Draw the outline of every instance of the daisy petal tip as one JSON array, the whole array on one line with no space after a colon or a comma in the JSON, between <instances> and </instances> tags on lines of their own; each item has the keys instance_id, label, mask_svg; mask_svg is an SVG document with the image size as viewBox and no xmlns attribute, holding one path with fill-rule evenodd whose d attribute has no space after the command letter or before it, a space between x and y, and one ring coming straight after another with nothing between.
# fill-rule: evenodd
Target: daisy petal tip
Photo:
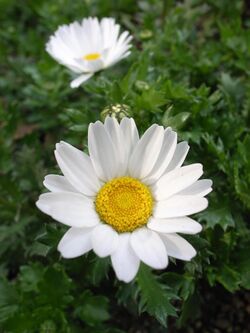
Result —
<instances>
[{"instance_id":1,"label":"daisy petal tip","mask_svg":"<svg viewBox=\"0 0 250 333\"><path fill-rule=\"evenodd\" d=\"M194 227L192 231L193 232L189 234L195 234L193 235L200 233L201 232L203 228L201 224L195 221Z\"/></svg>"},{"instance_id":2,"label":"daisy petal tip","mask_svg":"<svg viewBox=\"0 0 250 333\"><path fill-rule=\"evenodd\" d=\"M204 200L204 208L201 210L204 210L208 207L209 203L207 198L203 198Z\"/></svg>"},{"instance_id":3,"label":"daisy petal tip","mask_svg":"<svg viewBox=\"0 0 250 333\"><path fill-rule=\"evenodd\" d=\"M62 248L61 241L60 241L57 246L57 250L60 254L60 256L64 258L63 251L62 253Z\"/></svg>"},{"instance_id":4,"label":"daisy petal tip","mask_svg":"<svg viewBox=\"0 0 250 333\"><path fill-rule=\"evenodd\" d=\"M147 265L155 269L163 269L167 267L168 263L168 259L167 252L165 248L164 244L159 235L155 232L145 228L141 228L134 232L131 237L131 245L137 257Z\"/></svg>"},{"instance_id":5,"label":"daisy petal tip","mask_svg":"<svg viewBox=\"0 0 250 333\"><path fill-rule=\"evenodd\" d=\"M56 143L55 147L55 151L59 151L62 146L61 140L60 142Z\"/></svg>"},{"instance_id":6,"label":"daisy petal tip","mask_svg":"<svg viewBox=\"0 0 250 333\"><path fill-rule=\"evenodd\" d=\"M39 206L39 198L35 203L36 207L40 209Z\"/></svg>"},{"instance_id":7,"label":"daisy petal tip","mask_svg":"<svg viewBox=\"0 0 250 333\"><path fill-rule=\"evenodd\" d=\"M126 283L130 283L131 282L135 279L138 272L133 272L135 273L126 275L124 274L120 274L119 272L115 271L116 277L119 281Z\"/></svg>"},{"instance_id":8,"label":"daisy petal tip","mask_svg":"<svg viewBox=\"0 0 250 333\"><path fill-rule=\"evenodd\" d=\"M46 187L47 189L48 175L46 175L43 180L43 184L45 188ZM38 202L37 200L36 204Z\"/></svg>"},{"instance_id":9,"label":"daisy petal tip","mask_svg":"<svg viewBox=\"0 0 250 333\"><path fill-rule=\"evenodd\" d=\"M192 250L189 250L189 253L188 253L181 258L181 260L189 262L197 255L197 251L192 247Z\"/></svg>"},{"instance_id":10,"label":"daisy petal tip","mask_svg":"<svg viewBox=\"0 0 250 333\"><path fill-rule=\"evenodd\" d=\"M62 246L61 247L60 242L57 247L57 251L59 252L61 258L66 259L72 259L75 258L71 256L66 254L67 253L64 253Z\"/></svg>"},{"instance_id":11,"label":"daisy petal tip","mask_svg":"<svg viewBox=\"0 0 250 333\"><path fill-rule=\"evenodd\" d=\"M85 82L93 76L93 74L91 73L86 73L88 74L83 74L79 76L75 79L72 82L71 80L70 87L73 89L78 88L81 84Z\"/></svg>"},{"instance_id":12,"label":"daisy petal tip","mask_svg":"<svg viewBox=\"0 0 250 333\"><path fill-rule=\"evenodd\" d=\"M198 229L197 233L200 233L202 231L203 227L200 223L198 223L199 227L196 229Z\"/></svg>"},{"instance_id":13,"label":"daisy petal tip","mask_svg":"<svg viewBox=\"0 0 250 333\"><path fill-rule=\"evenodd\" d=\"M43 195L44 194L40 195L38 200L35 203L36 207L42 212L49 215L50 214L48 206L43 202Z\"/></svg>"},{"instance_id":14,"label":"daisy petal tip","mask_svg":"<svg viewBox=\"0 0 250 333\"><path fill-rule=\"evenodd\" d=\"M134 277L124 278L119 279L121 282L128 283L132 282L135 278L135 275Z\"/></svg>"},{"instance_id":15,"label":"daisy petal tip","mask_svg":"<svg viewBox=\"0 0 250 333\"><path fill-rule=\"evenodd\" d=\"M70 88L74 89L80 86L80 84L76 84L74 81L74 79L70 84Z\"/></svg>"},{"instance_id":16,"label":"daisy petal tip","mask_svg":"<svg viewBox=\"0 0 250 333\"><path fill-rule=\"evenodd\" d=\"M193 253L188 256L187 257L187 261L191 261L197 254L197 252L194 248L193 251Z\"/></svg>"}]
</instances>

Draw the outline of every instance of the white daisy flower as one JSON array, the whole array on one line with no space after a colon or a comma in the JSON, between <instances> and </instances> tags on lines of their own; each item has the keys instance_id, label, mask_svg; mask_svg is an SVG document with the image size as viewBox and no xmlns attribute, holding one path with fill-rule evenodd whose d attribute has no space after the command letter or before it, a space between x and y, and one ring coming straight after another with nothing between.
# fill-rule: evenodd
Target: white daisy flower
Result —
<instances>
[{"instance_id":1,"label":"white daisy flower","mask_svg":"<svg viewBox=\"0 0 250 333\"><path fill-rule=\"evenodd\" d=\"M195 234L201 231L201 225L187 216L204 210L209 205L205 197L212 189L212 181L207 179L199 180L203 172L201 164L182 165L189 149L187 142L177 143L177 134L169 127L165 129L161 126L154 124L139 138L137 129L134 120L130 118L123 118L120 124L114 118L106 117L104 124L98 121L89 125L88 136L88 143L89 155L64 142L56 144L55 156L63 175L49 175L45 177L44 184L51 193L42 194L36 204L39 209L61 223L71 227L65 234L58 245L58 249L64 258L74 258L82 255L92 250L100 257L111 256L111 261L118 279L127 282L131 281L137 273L141 261L155 269L165 269L168 264L168 256L179 259L188 261L196 255L195 249L182 237L177 234Z\"/></svg>"},{"instance_id":2,"label":"white daisy flower","mask_svg":"<svg viewBox=\"0 0 250 333\"><path fill-rule=\"evenodd\" d=\"M94 73L113 65L130 54L129 50L131 46L130 42L132 38L127 30L119 35L120 29L120 25L116 23L113 18L104 18L99 21L97 18L90 17L83 19L81 23L76 21L68 25L61 25L54 34L50 37L49 41L46 45L47 52L56 60L61 64L65 66L78 75L71 83L71 88L76 88L95 74Z\"/></svg>"}]
</instances>

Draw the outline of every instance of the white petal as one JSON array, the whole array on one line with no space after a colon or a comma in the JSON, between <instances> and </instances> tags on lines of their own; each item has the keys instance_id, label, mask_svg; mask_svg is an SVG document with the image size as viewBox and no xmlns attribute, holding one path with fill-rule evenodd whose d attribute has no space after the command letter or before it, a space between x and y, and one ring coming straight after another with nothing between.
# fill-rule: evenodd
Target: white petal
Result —
<instances>
[{"instance_id":1,"label":"white petal","mask_svg":"<svg viewBox=\"0 0 250 333\"><path fill-rule=\"evenodd\" d=\"M70 184L66 178L66 177L58 175L51 175L53 174L45 176L44 182L43 183L46 188L52 192L76 192L76 189Z\"/></svg>"},{"instance_id":2,"label":"white petal","mask_svg":"<svg viewBox=\"0 0 250 333\"><path fill-rule=\"evenodd\" d=\"M117 45L118 43L119 48L120 47L125 43L128 43L130 40L131 42L132 36L130 36L128 31L124 31L120 36Z\"/></svg>"},{"instance_id":3,"label":"white petal","mask_svg":"<svg viewBox=\"0 0 250 333\"><path fill-rule=\"evenodd\" d=\"M119 244L115 252L111 255L111 259L114 270L118 279L123 281L125 282L129 282L133 280L133 279L136 275L138 271L140 262L138 258L131 247L130 242L130 238L131 234L129 233L123 233L119 234Z\"/></svg>"},{"instance_id":4,"label":"white petal","mask_svg":"<svg viewBox=\"0 0 250 333\"><path fill-rule=\"evenodd\" d=\"M125 174L127 167L127 158L126 151L125 147L126 147L125 139L119 125L117 120L111 117L106 117L105 121L104 126L108 134L109 134L115 148L117 157L118 157L118 164L119 162L118 169L119 171L117 175L121 176Z\"/></svg>"},{"instance_id":5,"label":"white petal","mask_svg":"<svg viewBox=\"0 0 250 333\"><path fill-rule=\"evenodd\" d=\"M92 237L92 243L94 252L100 257L105 257L111 255L116 249L118 245L118 238L119 238L117 233L113 228L108 225L100 224L93 230Z\"/></svg>"},{"instance_id":6,"label":"white petal","mask_svg":"<svg viewBox=\"0 0 250 333\"><path fill-rule=\"evenodd\" d=\"M67 53L65 54L60 54L59 52L58 56L62 58L66 56L67 56L68 59L72 59L75 57L79 57L81 54L81 47L80 49L79 44L76 40L75 37L72 33L76 32L74 30L78 29L78 28L77 24L73 23L69 25L63 25L58 28L54 35L55 37L55 42L57 42L56 46L58 47L60 45L62 48L62 45L65 46L65 52L67 48ZM60 51L56 49L56 47L55 46L55 51L57 52Z\"/></svg>"},{"instance_id":7,"label":"white petal","mask_svg":"<svg viewBox=\"0 0 250 333\"><path fill-rule=\"evenodd\" d=\"M164 136L164 131L163 127L154 124L146 131L139 141L135 147L129 162L129 172L131 176L140 179L146 177L151 171L159 155L161 149Z\"/></svg>"},{"instance_id":8,"label":"white petal","mask_svg":"<svg viewBox=\"0 0 250 333\"><path fill-rule=\"evenodd\" d=\"M95 210L93 201L87 198L80 194L74 193L64 192L59 193L47 193L40 195L39 199L36 203L37 207L43 212L49 215L56 220L60 222L69 226L78 227L89 227L96 226L99 222L99 218Z\"/></svg>"},{"instance_id":9,"label":"white petal","mask_svg":"<svg viewBox=\"0 0 250 333\"><path fill-rule=\"evenodd\" d=\"M119 164L118 157L116 153L116 150L111 139L104 126L101 122L97 121L96 123L89 125L88 138L88 145L90 156L96 172L100 179L107 181L111 179L116 177L119 173Z\"/></svg>"},{"instance_id":10,"label":"white petal","mask_svg":"<svg viewBox=\"0 0 250 333\"><path fill-rule=\"evenodd\" d=\"M111 49L106 52L106 58L103 54L104 62L104 68L107 68L114 65L121 60L127 57L131 54L131 52L126 50L131 49L131 45L126 45L128 46L118 47L116 46L114 51L114 48Z\"/></svg>"},{"instance_id":11,"label":"white petal","mask_svg":"<svg viewBox=\"0 0 250 333\"><path fill-rule=\"evenodd\" d=\"M183 163L186 157L190 147L189 146L186 141L178 143L173 157L167 168L165 172L168 172L176 168L180 167Z\"/></svg>"},{"instance_id":12,"label":"white petal","mask_svg":"<svg viewBox=\"0 0 250 333\"><path fill-rule=\"evenodd\" d=\"M60 142L56 147L55 155L59 166L61 170L70 183L79 191L89 196L95 196L101 185L96 175L91 161L88 155L77 149L69 144L64 142Z\"/></svg>"},{"instance_id":13,"label":"white petal","mask_svg":"<svg viewBox=\"0 0 250 333\"><path fill-rule=\"evenodd\" d=\"M133 119L125 117L126 118L123 118L120 124L120 127L123 134L124 138L126 141L126 142L124 145L127 152L127 156L129 157L135 146L139 140L139 136L137 128L135 123Z\"/></svg>"},{"instance_id":14,"label":"white petal","mask_svg":"<svg viewBox=\"0 0 250 333\"><path fill-rule=\"evenodd\" d=\"M188 217L181 217L177 218L173 218L163 219L151 218L147 225L148 228L157 232L164 233L175 233L194 234L198 233L202 230L202 226L199 223L192 219Z\"/></svg>"},{"instance_id":15,"label":"white petal","mask_svg":"<svg viewBox=\"0 0 250 333\"><path fill-rule=\"evenodd\" d=\"M193 195L202 196L202 197L206 195L212 191L212 180L208 179L203 179L197 181L193 184L179 193L181 195Z\"/></svg>"},{"instance_id":16,"label":"white petal","mask_svg":"<svg viewBox=\"0 0 250 333\"><path fill-rule=\"evenodd\" d=\"M92 248L91 238L92 228L75 228L73 227L68 230L60 241L58 245L58 249L63 257L66 258L74 258L82 255L90 251Z\"/></svg>"},{"instance_id":17,"label":"white petal","mask_svg":"<svg viewBox=\"0 0 250 333\"><path fill-rule=\"evenodd\" d=\"M86 74L82 74L72 81L71 80L70 87L72 88L76 88L80 86L81 84L85 82L93 76L93 73L84 73Z\"/></svg>"},{"instance_id":18,"label":"white petal","mask_svg":"<svg viewBox=\"0 0 250 333\"><path fill-rule=\"evenodd\" d=\"M149 185L153 183L159 179L166 169L172 158L176 148L177 142L177 136L176 132L172 131L170 127L165 130L163 144L157 160L152 170L148 176L144 179L143 178L143 182Z\"/></svg>"},{"instance_id":19,"label":"white petal","mask_svg":"<svg viewBox=\"0 0 250 333\"><path fill-rule=\"evenodd\" d=\"M196 255L196 251L190 243L188 242L182 237L176 234L162 234L161 237L166 247L168 255L175 258L187 261L189 261Z\"/></svg>"},{"instance_id":20,"label":"white petal","mask_svg":"<svg viewBox=\"0 0 250 333\"><path fill-rule=\"evenodd\" d=\"M105 55L103 55L104 68L107 68L114 65L121 60L129 56L131 52L129 51L128 51L131 47L133 45L125 43L127 44L121 45L123 46L116 45L112 48L108 50L105 53ZM132 38L131 36L130 41Z\"/></svg>"},{"instance_id":21,"label":"white petal","mask_svg":"<svg viewBox=\"0 0 250 333\"><path fill-rule=\"evenodd\" d=\"M197 163L198 164L193 164L179 168L177 168L163 175L156 183L153 188L153 192L156 200L164 200L188 187L200 178L203 173L202 165Z\"/></svg>"},{"instance_id":22,"label":"white petal","mask_svg":"<svg viewBox=\"0 0 250 333\"><path fill-rule=\"evenodd\" d=\"M70 34L70 38L73 43L74 41L74 45L77 50L77 54L75 54L79 57L83 56L86 52L91 52L91 46L89 42L89 36L85 33L84 29L81 24L78 23L80 22L73 22L73 23L69 25Z\"/></svg>"},{"instance_id":23,"label":"white petal","mask_svg":"<svg viewBox=\"0 0 250 333\"><path fill-rule=\"evenodd\" d=\"M101 23L103 27L104 44L104 48L106 51L105 58L104 56L105 67L108 67L114 64L123 58L128 55L128 50L131 46L130 42L132 38L127 31L123 32L118 39L119 26L114 24L114 22L109 23L111 22L103 21L106 19L103 19Z\"/></svg>"},{"instance_id":24,"label":"white petal","mask_svg":"<svg viewBox=\"0 0 250 333\"><path fill-rule=\"evenodd\" d=\"M166 200L162 201L156 202L154 210L154 217L159 218L166 218L179 217L192 214L197 213L207 208L208 204L208 200L202 197L189 195L190 196L175 195L170 198Z\"/></svg>"},{"instance_id":25,"label":"white petal","mask_svg":"<svg viewBox=\"0 0 250 333\"><path fill-rule=\"evenodd\" d=\"M49 41L46 45L46 51L55 59L60 63L68 67L74 71L79 73L80 68L78 68L79 66L75 63L74 58L78 56L79 56L78 51L75 47L76 46L71 45L71 39L66 36L67 32L69 31L66 31L66 35L64 30L68 30L66 26L61 26L55 33L55 35L51 36Z\"/></svg>"},{"instance_id":26,"label":"white petal","mask_svg":"<svg viewBox=\"0 0 250 333\"><path fill-rule=\"evenodd\" d=\"M102 36L103 40L103 45L104 49L110 48L115 44L116 44L119 33L120 27L120 25L116 24L115 25L115 20L112 18L103 18L100 23Z\"/></svg>"},{"instance_id":27,"label":"white petal","mask_svg":"<svg viewBox=\"0 0 250 333\"><path fill-rule=\"evenodd\" d=\"M136 254L140 259L142 261L153 268L158 269L162 269L168 266L168 259L166 250L164 245L161 239L158 234L146 228L141 228L134 231L131 236L131 245Z\"/></svg>"},{"instance_id":28,"label":"white petal","mask_svg":"<svg viewBox=\"0 0 250 333\"><path fill-rule=\"evenodd\" d=\"M89 43L90 49L92 53L99 53L103 47L101 31L100 30L100 25L98 19L95 17L90 17L82 20L82 27L84 31L84 33L87 37Z\"/></svg>"}]
</instances>

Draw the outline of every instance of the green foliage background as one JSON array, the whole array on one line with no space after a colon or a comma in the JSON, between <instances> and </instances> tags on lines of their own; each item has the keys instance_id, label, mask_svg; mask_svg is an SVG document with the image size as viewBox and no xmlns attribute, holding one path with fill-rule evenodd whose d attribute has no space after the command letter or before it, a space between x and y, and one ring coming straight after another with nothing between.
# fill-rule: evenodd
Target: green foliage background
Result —
<instances>
[{"instance_id":1,"label":"green foliage background","mask_svg":"<svg viewBox=\"0 0 250 333\"><path fill-rule=\"evenodd\" d=\"M0 91L0 266L0 331L6 333L102 332L109 333L135 332L137 328L146 327L146 332L166 332L167 316L176 316L174 321L178 327L185 325L199 314L199 304L203 296L203 287L212 288L219 284L229 292L250 288L250 242L249 221L250 199L250 145L249 122L250 96L250 10L246 2L237 0L188 0L179 2L154 0L146 1L121 0L111 1L85 0L27 1L0 0ZM177 129L180 140L188 140L191 146L187 162L203 162L206 176L214 180L214 192L209 196L210 207L196 216L203 226L202 234L188 238L198 251L198 256L188 263L172 261L166 271L157 272L143 266L134 282L127 285L116 280L108 259L98 259L92 254L72 260L60 258L55 246L66 229L38 211L34 204L43 189L42 180L47 173L59 173L53 154L54 144L62 139L85 150L88 123L100 119L100 112L109 104L124 103L131 107L130 115L134 117L141 132L154 122ZM80 88L73 91L69 86L70 73L47 55L44 46L49 36L59 25L89 16L112 16L134 35L132 55L112 68L97 75Z\"/></svg>"}]
</instances>

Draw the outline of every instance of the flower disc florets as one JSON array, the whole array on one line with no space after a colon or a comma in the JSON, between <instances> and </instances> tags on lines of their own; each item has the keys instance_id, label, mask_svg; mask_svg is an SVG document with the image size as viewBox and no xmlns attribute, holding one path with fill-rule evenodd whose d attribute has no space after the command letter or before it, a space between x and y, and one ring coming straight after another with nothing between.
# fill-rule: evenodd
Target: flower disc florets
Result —
<instances>
[{"instance_id":1,"label":"flower disc florets","mask_svg":"<svg viewBox=\"0 0 250 333\"><path fill-rule=\"evenodd\" d=\"M119 232L130 232L146 224L152 213L153 205L153 199L150 191L148 187L138 180L130 177L119 177L121 178L116 178L108 182L101 188L96 197L95 206L98 213L102 221L110 225Z\"/></svg>"}]
</instances>

